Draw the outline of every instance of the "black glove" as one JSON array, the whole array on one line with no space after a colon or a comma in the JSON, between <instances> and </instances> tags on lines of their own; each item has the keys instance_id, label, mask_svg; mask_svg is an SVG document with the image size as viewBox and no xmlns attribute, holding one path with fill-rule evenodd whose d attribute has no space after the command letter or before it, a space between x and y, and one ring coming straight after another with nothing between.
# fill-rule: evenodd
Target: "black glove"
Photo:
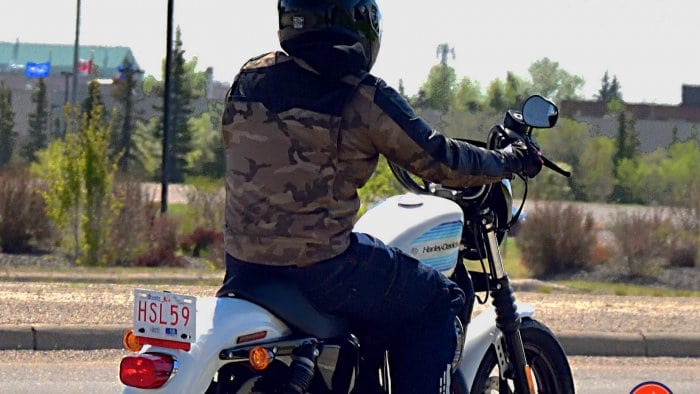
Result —
<instances>
[{"instance_id":1,"label":"black glove","mask_svg":"<svg viewBox=\"0 0 700 394\"><path fill-rule=\"evenodd\" d=\"M510 144L511 151L510 153L516 158L513 171L533 179L541 170L543 165L543 161L541 157L541 153L537 147L531 142L526 142L521 139Z\"/></svg>"}]
</instances>

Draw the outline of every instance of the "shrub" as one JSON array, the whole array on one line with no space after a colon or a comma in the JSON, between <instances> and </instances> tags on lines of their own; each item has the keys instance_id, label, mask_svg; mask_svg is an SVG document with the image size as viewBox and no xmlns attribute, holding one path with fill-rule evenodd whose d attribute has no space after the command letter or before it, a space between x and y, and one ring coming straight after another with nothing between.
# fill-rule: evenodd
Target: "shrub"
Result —
<instances>
[{"instance_id":1,"label":"shrub","mask_svg":"<svg viewBox=\"0 0 700 394\"><path fill-rule=\"evenodd\" d=\"M201 257L203 251L207 249L211 245L217 242L223 242L223 233L218 230L206 229L202 227L197 227L191 234L187 236L180 242L180 246L185 252L190 253L194 257Z\"/></svg>"},{"instance_id":2,"label":"shrub","mask_svg":"<svg viewBox=\"0 0 700 394\"><path fill-rule=\"evenodd\" d=\"M182 257L176 254L178 249L177 234L177 223L165 214L155 219L152 224L148 240L149 244L147 250L138 255L133 261L133 265L149 267L166 266L184 267L188 262Z\"/></svg>"},{"instance_id":3,"label":"shrub","mask_svg":"<svg viewBox=\"0 0 700 394\"><path fill-rule=\"evenodd\" d=\"M140 182L136 178L122 177L115 183L115 195L119 205L119 209L113 222L110 231L112 250L109 260L111 264L126 265L132 262L136 256L145 251L148 245L147 241L150 236L151 227L158 214L158 205L143 192Z\"/></svg>"},{"instance_id":4,"label":"shrub","mask_svg":"<svg viewBox=\"0 0 700 394\"><path fill-rule=\"evenodd\" d=\"M692 209L679 209L673 212L672 223L672 230L669 235L668 245L669 249L669 265L676 267L695 267L698 255L698 236L700 229L700 219Z\"/></svg>"},{"instance_id":5,"label":"shrub","mask_svg":"<svg viewBox=\"0 0 700 394\"><path fill-rule=\"evenodd\" d=\"M590 258L597 244L596 231L592 217L574 206L569 204L549 203L535 205L535 209L529 212L527 220L522 223L521 233L516 241L520 249L524 264L535 277L545 277L589 267L591 263Z\"/></svg>"},{"instance_id":6,"label":"shrub","mask_svg":"<svg viewBox=\"0 0 700 394\"><path fill-rule=\"evenodd\" d=\"M222 231L198 227L189 235L183 238L180 244L181 249L195 257L203 258L207 264L214 268L220 268L224 267L224 239Z\"/></svg>"},{"instance_id":7,"label":"shrub","mask_svg":"<svg viewBox=\"0 0 700 394\"><path fill-rule=\"evenodd\" d=\"M642 278L655 276L658 272L659 267L667 265L669 252L668 236L673 230L672 222L664 218L660 210L649 213L627 212L619 213L613 222L611 230L617 241L617 255L620 261L625 264L629 274L634 277Z\"/></svg>"},{"instance_id":8,"label":"shrub","mask_svg":"<svg viewBox=\"0 0 700 394\"><path fill-rule=\"evenodd\" d=\"M8 169L0 172L0 247L4 253L23 253L33 250L32 241L39 242L50 239L53 233L51 225L45 213L45 203L39 191L40 183L30 176L26 169Z\"/></svg>"},{"instance_id":9,"label":"shrub","mask_svg":"<svg viewBox=\"0 0 700 394\"><path fill-rule=\"evenodd\" d=\"M223 232L224 223L225 194L221 188L217 188L212 186L208 187L204 187L200 186L188 191L187 195L191 218L195 225L195 228L200 227L211 229L219 229L218 231Z\"/></svg>"}]
</instances>

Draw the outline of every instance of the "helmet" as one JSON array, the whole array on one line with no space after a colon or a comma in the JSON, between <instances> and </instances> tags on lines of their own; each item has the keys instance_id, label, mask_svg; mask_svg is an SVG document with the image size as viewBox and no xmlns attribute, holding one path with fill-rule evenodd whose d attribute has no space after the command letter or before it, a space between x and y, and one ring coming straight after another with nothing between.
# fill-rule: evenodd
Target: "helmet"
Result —
<instances>
[{"instance_id":1,"label":"helmet","mask_svg":"<svg viewBox=\"0 0 700 394\"><path fill-rule=\"evenodd\" d=\"M295 54L290 49L290 43L296 40L313 40L317 39L330 40L333 45L350 45L361 44L365 57L365 68L368 72L376 60L379 50L381 38L381 16L376 0L278 0L279 36L281 47L291 54Z\"/></svg>"}]
</instances>

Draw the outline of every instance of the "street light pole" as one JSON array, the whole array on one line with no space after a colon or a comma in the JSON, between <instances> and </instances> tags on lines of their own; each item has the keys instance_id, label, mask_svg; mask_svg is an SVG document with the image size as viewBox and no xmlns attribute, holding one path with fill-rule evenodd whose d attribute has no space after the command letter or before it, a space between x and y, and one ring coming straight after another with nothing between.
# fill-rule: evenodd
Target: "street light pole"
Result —
<instances>
[{"instance_id":1,"label":"street light pole","mask_svg":"<svg viewBox=\"0 0 700 394\"><path fill-rule=\"evenodd\" d=\"M168 186L169 166L169 148L170 126L170 104L172 92L171 81L172 59L173 23L173 0L168 0L167 15L166 61L165 64L165 86L163 112L163 125L162 158L161 191L161 214L167 213Z\"/></svg>"},{"instance_id":2,"label":"street light pole","mask_svg":"<svg viewBox=\"0 0 700 394\"><path fill-rule=\"evenodd\" d=\"M80 23L81 4L81 0L77 0L76 22L75 37L74 49L73 58L73 72L72 81L71 104L75 106L76 98L77 83L78 73L78 57L79 45Z\"/></svg>"}]
</instances>

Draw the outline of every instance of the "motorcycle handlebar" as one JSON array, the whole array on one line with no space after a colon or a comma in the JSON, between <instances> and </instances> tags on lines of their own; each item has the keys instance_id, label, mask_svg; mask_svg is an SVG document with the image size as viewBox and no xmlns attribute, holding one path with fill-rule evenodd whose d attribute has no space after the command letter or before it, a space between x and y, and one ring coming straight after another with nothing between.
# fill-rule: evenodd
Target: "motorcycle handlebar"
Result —
<instances>
[{"instance_id":1,"label":"motorcycle handlebar","mask_svg":"<svg viewBox=\"0 0 700 394\"><path fill-rule=\"evenodd\" d=\"M571 172L565 170L560 167L555 163L543 156L541 156L542 161L544 166L568 178L569 177L571 176Z\"/></svg>"}]
</instances>

